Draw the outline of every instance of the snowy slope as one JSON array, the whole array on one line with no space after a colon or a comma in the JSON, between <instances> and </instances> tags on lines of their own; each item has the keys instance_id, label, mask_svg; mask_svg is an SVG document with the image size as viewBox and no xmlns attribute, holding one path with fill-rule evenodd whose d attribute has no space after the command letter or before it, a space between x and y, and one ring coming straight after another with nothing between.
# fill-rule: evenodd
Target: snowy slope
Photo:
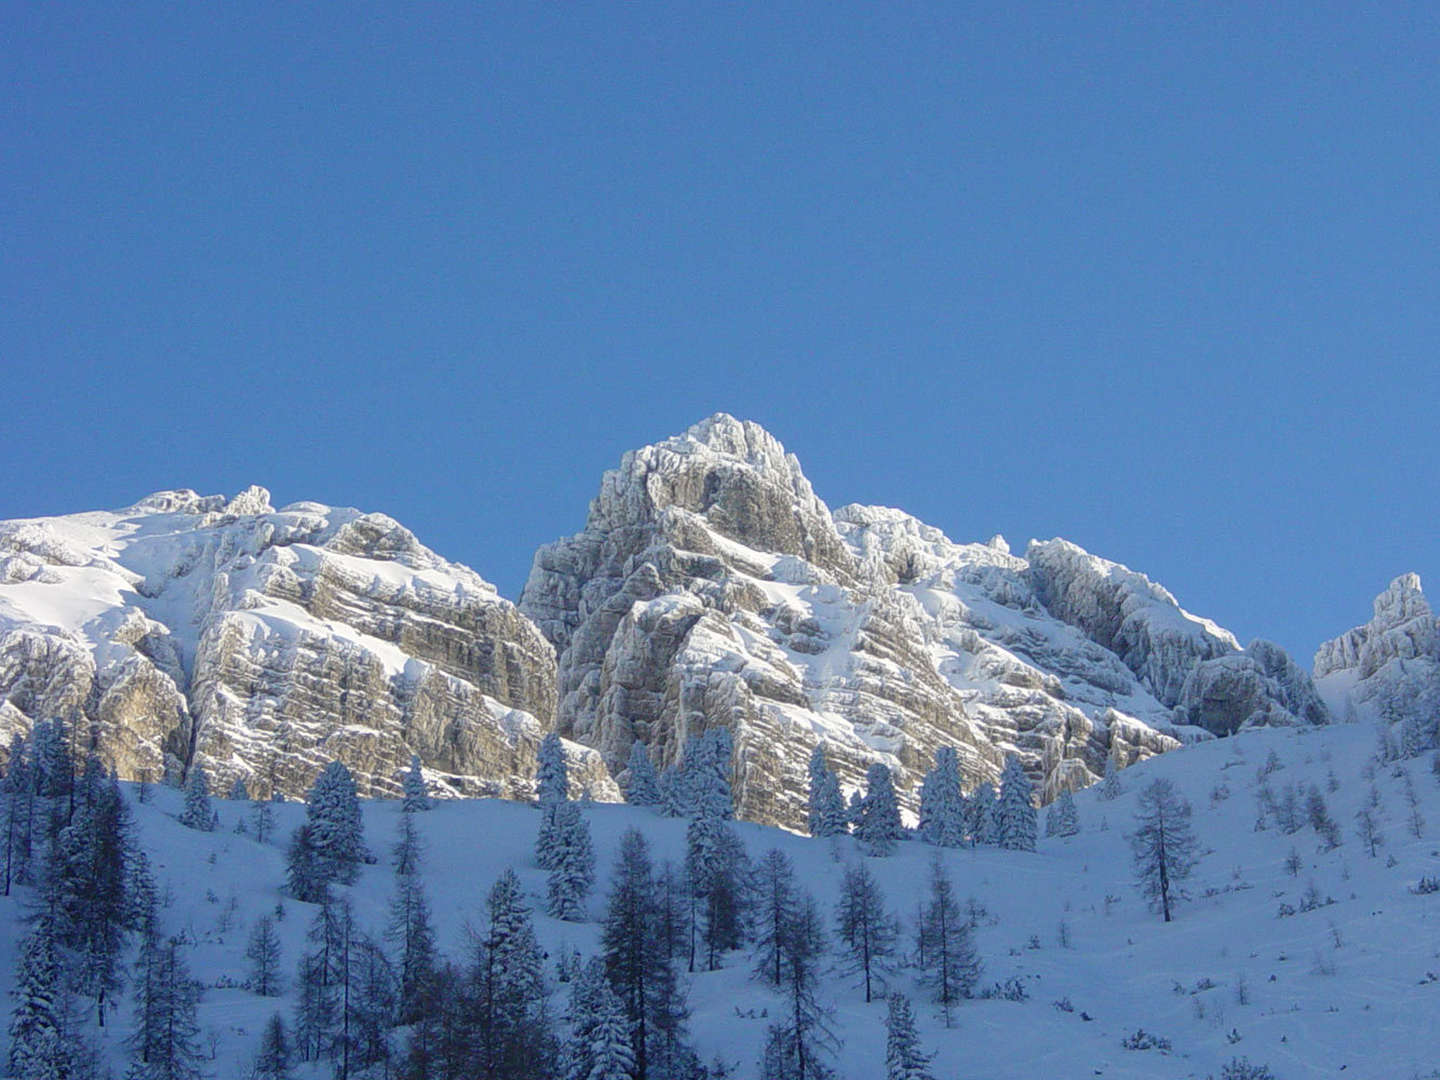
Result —
<instances>
[{"instance_id":1,"label":"snowy slope","mask_svg":"<svg viewBox=\"0 0 1440 1080\"><path fill-rule=\"evenodd\" d=\"M1029 1001L966 1001L948 1031L929 1004L917 1009L940 1078L1080 1077L1203 1078L1237 1055L1268 1063L1281 1080L1316 1077L1404 1078L1430 1075L1440 1061L1440 1029L1430 1022L1439 992L1440 895L1414 895L1409 887L1440 868L1434 849L1440 818L1440 789L1426 759L1392 764L1372 772L1383 815L1384 847L1371 859L1354 836L1354 814L1369 797L1373 732L1362 726L1257 731L1189 747L1142 763L1122 776L1125 795L1107 803L1094 788L1077 795L1083 832L1070 840L1044 840L1035 855L979 849L941 855L961 897L973 897L990 911L977 933L987 982L1016 976L1029 988ZM228 833L196 834L177 825L178 793L157 789L153 804L136 808L144 842L173 899L165 923L195 941L190 964L208 982L243 977L245 935L258 916L283 906L284 967L292 972L313 907L280 898L281 850ZM462 950L467 923L481 923L484 894L504 867L514 866L538 907L546 882L530 851L540 815L523 804L481 800L444 802L417 820L428 842L426 879L445 949ZM1192 803L1205 856L1172 925L1147 910L1134 889L1124 837L1142 784L1158 776L1171 778ZM749 978L749 957L732 953L725 970L689 979L690 1029L706 1061L719 1053L752 1079L773 996ZM216 1078L242 1077L274 1001L233 989L211 989L201 1009L202 1027L216 1033ZM1273 752L1280 767L1263 779L1278 796L1288 784L1327 790L1332 771L1339 788L1326 796L1345 843L1325 854L1309 828L1284 836L1272 821L1256 832L1259 775ZM835 1064L842 1078L870 1080L882 1075L884 1003L865 1006L859 992L837 976L823 986L846 1046ZM795 860L799 880L830 909L844 861L858 857L849 840L818 841L755 825L739 825L750 855L778 846ZM586 809L598 850L602 886L590 909L596 917L621 831L641 827L661 859L682 857L685 825L633 807L597 805ZM934 849L907 842L891 860L872 860L892 908L911 925ZM349 893L362 923L378 934L393 882L383 864L368 868ZM572 947L590 955L598 946L598 926L535 918L551 958ZM0 901L0 983L8 980L24 895ZM369 844L383 851L396 831L398 803L374 802L365 806ZM1410 773L1426 823L1418 840L1408 833L1401 769ZM1125 1050L1120 1041L1140 1028L1171 1040L1171 1052ZM1281 904L1297 907L1310 884L1334 904L1280 918ZM121 1073L123 1019L105 1038ZM279 807L283 834L303 812L294 804ZM220 803L224 830L243 812L243 805ZM1303 862L1297 877L1283 867L1292 847ZM895 983L921 1001L910 971ZM1061 922L1067 925L1070 947L1059 944Z\"/></svg>"}]
</instances>

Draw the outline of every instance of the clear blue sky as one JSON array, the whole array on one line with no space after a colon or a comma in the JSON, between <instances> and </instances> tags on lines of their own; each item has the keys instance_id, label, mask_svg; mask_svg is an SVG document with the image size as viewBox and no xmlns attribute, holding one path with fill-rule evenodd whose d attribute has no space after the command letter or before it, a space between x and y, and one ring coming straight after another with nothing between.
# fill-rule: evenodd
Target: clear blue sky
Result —
<instances>
[{"instance_id":1,"label":"clear blue sky","mask_svg":"<svg viewBox=\"0 0 1440 1080\"><path fill-rule=\"evenodd\" d=\"M1370 599L1398 572L1440 573L1436 414L1440 383L1440 7L1254 3L1223 5L1114 4L102 5L9 3L0 8L0 337L4 426L0 518L119 506L165 486L229 492L260 482L281 502L308 498L388 512L516 597L537 544L579 529L602 472L627 449L662 438L719 409L762 422L798 455L823 499L895 504L963 539L1062 535L1144 571L1241 635L1274 637L1307 664L1316 642L1368 617Z\"/></svg>"}]
</instances>

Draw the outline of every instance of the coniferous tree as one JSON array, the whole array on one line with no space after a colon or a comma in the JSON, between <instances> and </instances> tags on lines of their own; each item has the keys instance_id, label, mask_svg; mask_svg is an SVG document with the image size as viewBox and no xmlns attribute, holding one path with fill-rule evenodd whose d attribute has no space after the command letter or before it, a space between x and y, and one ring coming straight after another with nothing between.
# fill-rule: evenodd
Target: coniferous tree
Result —
<instances>
[{"instance_id":1,"label":"coniferous tree","mask_svg":"<svg viewBox=\"0 0 1440 1080\"><path fill-rule=\"evenodd\" d=\"M899 922L886 911L884 897L876 878L862 861L845 869L840 898L836 910L837 935L848 953L841 970L859 975L865 991L865 1001L870 1003L877 983L883 988L883 977L892 970Z\"/></svg>"},{"instance_id":2,"label":"coniferous tree","mask_svg":"<svg viewBox=\"0 0 1440 1080\"><path fill-rule=\"evenodd\" d=\"M202 764L195 762L191 769L186 783L184 807L178 819L181 825L200 831L214 831L218 822L218 818L210 803L208 777Z\"/></svg>"},{"instance_id":3,"label":"coniferous tree","mask_svg":"<svg viewBox=\"0 0 1440 1080\"><path fill-rule=\"evenodd\" d=\"M997 800L994 786L987 782L980 785L966 804L967 829L972 844L987 846L996 844L995 823L995 811Z\"/></svg>"},{"instance_id":4,"label":"coniferous tree","mask_svg":"<svg viewBox=\"0 0 1440 1080\"><path fill-rule=\"evenodd\" d=\"M363 824L354 780L348 769L340 761L332 761L322 770L307 795L307 824L309 828L309 841L314 853L316 866L326 881L347 884L353 883L358 876L360 864L368 857L363 838Z\"/></svg>"},{"instance_id":5,"label":"coniferous tree","mask_svg":"<svg viewBox=\"0 0 1440 1080\"><path fill-rule=\"evenodd\" d=\"M1057 836L1063 838L1077 835L1080 830L1078 811L1072 794L1067 788L1060 795L1047 812L1047 835Z\"/></svg>"},{"instance_id":6,"label":"coniferous tree","mask_svg":"<svg viewBox=\"0 0 1440 1080\"><path fill-rule=\"evenodd\" d=\"M755 952L755 975L776 988L781 985L784 938L797 902L797 891L793 865L787 856L777 848L770 848L755 865L750 880L750 906Z\"/></svg>"},{"instance_id":7,"label":"coniferous tree","mask_svg":"<svg viewBox=\"0 0 1440 1080\"><path fill-rule=\"evenodd\" d=\"M732 765L733 743L730 731L724 728L714 728L691 742L686 751L685 784L688 789L689 813L694 817L707 816L727 820L733 818L734 810L730 779Z\"/></svg>"},{"instance_id":8,"label":"coniferous tree","mask_svg":"<svg viewBox=\"0 0 1440 1080\"><path fill-rule=\"evenodd\" d=\"M771 1027L762 1063L766 1077L775 1080L820 1080L834 1076L823 1060L824 1053L838 1050L839 1042L827 1024L828 1012L819 1003L816 994L826 943L820 911L811 896L801 893L795 896L783 924L779 947L781 978L779 988L785 999L785 1012L781 1021Z\"/></svg>"},{"instance_id":9,"label":"coniferous tree","mask_svg":"<svg viewBox=\"0 0 1440 1080\"><path fill-rule=\"evenodd\" d=\"M658 779L645 745L637 739L632 743L627 765L627 778L625 788L625 799L628 804L638 806L654 806L660 803L661 797Z\"/></svg>"},{"instance_id":10,"label":"coniferous tree","mask_svg":"<svg viewBox=\"0 0 1440 1080\"><path fill-rule=\"evenodd\" d=\"M267 914L257 919L247 944L245 958L249 963L249 977L252 989L261 996L277 996L284 990L280 971L281 949L279 937L275 930L273 918Z\"/></svg>"},{"instance_id":11,"label":"coniferous tree","mask_svg":"<svg viewBox=\"0 0 1440 1080\"><path fill-rule=\"evenodd\" d=\"M402 780L403 797L402 808L403 812L408 813L428 811L432 808L432 801L428 793L419 755L412 754L409 767Z\"/></svg>"},{"instance_id":12,"label":"coniferous tree","mask_svg":"<svg viewBox=\"0 0 1440 1080\"><path fill-rule=\"evenodd\" d=\"M291 896L300 901L308 903L323 903L328 900L330 879L313 842L313 831L309 823L303 823L293 832L287 854L286 889ZM302 1059L309 1060L305 1056L302 1047Z\"/></svg>"},{"instance_id":13,"label":"coniferous tree","mask_svg":"<svg viewBox=\"0 0 1440 1080\"><path fill-rule=\"evenodd\" d=\"M281 1014L275 1013L267 1023L263 1034L259 1051L252 1067L250 1080L290 1080L291 1049L288 1035Z\"/></svg>"},{"instance_id":14,"label":"coniferous tree","mask_svg":"<svg viewBox=\"0 0 1440 1080\"><path fill-rule=\"evenodd\" d=\"M1120 770L1114 752L1107 756L1103 781L1101 786L1100 797L1106 800L1113 800L1123 794L1123 788L1119 775Z\"/></svg>"},{"instance_id":15,"label":"coniferous tree","mask_svg":"<svg viewBox=\"0 0 1440 1080\"><path fill-rule=\"evenodd\" d=\"M571 999L572 1034L566 1048L564 1080L632 1080L635 1068L634 1052L631 1043L628 1017L620 1000L610 988L603 960L597 957L591 959L574 983Z\"/></svg>"},{"instance_id":16,"label":"coniferous tree","mask_svg":"<svg viewBox=\"0 0 1440 1080\"><path fill-rule=\"evenodd\" d=\"M565 752L559 735L552 731L543 738L538 752L537 775L537 801L542 807L567 801L569 796L568 772Z\"/></svg>"},{"instance_id":17,"label":"coniferous tree","mask_svg":"<svg viewBox=\"0 0 1440 1080\"><path fill-rule=\"evenodd\" d=\"M861 806L860 819L854 833L868 854L881 857L891 855L904 834L904 830L889 768L881 763L873 763L867 771L867 791Z\"/></svg>"},{"instance_id":18,"label":"coniferous tree","mask_svg":"<svg viewBox=\"0 0 1440 1080\"><path fill-rule=\"evenodd\" d=\"M918 935L919 954L921 958L922 983L931 989L949 1027L953 1005L961 999L971 996L982 972L982 965L975 947L970 923L955 897L953 887L938 857L932 862L928 901L922 909Z\"/></svg>"},{"instance_id":19,"label":"coniferous tree","mask_svg":"<svg viewBox=\"0 0 1440 1080\"><path fill-rule=\"evenodd\" d=\"M687 829L686 871L691 889L696 899L695 925L706 948L708 969L716 970L721 953L738 948L743 938L743 909L744 849L732 827L720 815L719 801L712 799L696 800L697 812Z\"/></svg>"},{"instance_id":20,"label":"coniferous tree","mask_svg":"<svg viewBox=\"0 0 1440 1080\"><path fill-rule=\"evenodd\" d=\"M836 776L827 766L822 745L817 745L812 752L809 764L809 791L808 822L810 834L815 837L825 837L839 835L849 831L849 823L845 805Z\"/></svg>"},{"instance_id":21,"label":"coniferous tree","mask_svg":"<svg viewBox=\"0 0 1440 1080\"><path fill-rule=\"evenodd\" d=\"M547 913L553 917L571 921L580 921L585 919L587 898L594 884L595 872L595 859L589 826L576 803L564 803L553 807L554 823L548 892Z\"/></svg>"},{"instance_id":22,"label":"coniferous tree","mask_svg":"<svg viewBox=\"0 0 1440 1080\"><path fill-rule=\"evenodd\" d=\"M612 881L602 933L602 951L609 984L623 1006L630 1029L630 1043L634 1057L634 1080L679 1080L678 1065L688 1057L682 1038L686 1013L673 966L665 952L663 928L660 922L648 845L640 831L631 828L624 834Z\"/></svg>"},{"instance_id":23,"label":"coniferous tree","mask_svg":"<svg viewBox=\"0 0 1440 1080\"><path fill-rule=\"evenodd\" d=\"M934 768L928 773L922 784L919 829L920 836L926 843L946 847L958 847L963 845L966 831L965 802L961 787L957 754L953 747L937 748Z\"/></svg>"},{"instance_id":24,"label":"coniferous tree","mask_svg":"<svg viewBox=\"0 0 1440 1080\"><path fill-rule=\"evenodd\" d=\"M684 779L683 769L680 765L665 769L660 775L658 785L659 798L658 808L662 816L671 818L688 816L690 812L687 789Z\"/></svg>"},{"instance_id":25,"label":"coniferous tree","mask_svg":"<svg viewBox=\"0 0 1440 1080\"><path fill-rule=\"evenodd\" d=\"M847 820L852 831L859 826L863 816L864 804L864 795L858 790L853 790L846 804Z\"/></svg>"},{"instance_id":26,"label":"coniferous tree","mask_svg":"<svg viewBox=\"0 0 1440 1080\"><path fill-rule=\"evenodd\" d=\"M0 786L0 829L3 833L4 853L3 895L10 896L12 883L27 881L31 852L31 841L35 794L35 779L24 738L17 733L11 740L4 779Z\"/></svg>"},{"instance_id":27,"label":"coniferous tree","mask_svg":"<svg viewBox=\"0 0 1440 1080\"><path fill-rule=\"evenodd\" d=\"M148 942L142 942L141 969L137 974L135 993L135 1027L129 1042L133 1056L127 1076L136 1080L198 1080L203 1074L196 1009L200 996L200 985L190 977L180 943L174 939L163 942L152 936Z\"/></svg>"},{"instance_id":28,"label":"coniferous tree","mask_svg":"<svg viewBox=\"0 0 1440 1080\"><path fill-rule=\"evenodd\" d=\"M63 720L57 718L50 721L38 721L32 730L37 795L48 798L67 797L71 793L74 777L69 733Z\"/></svg>"},{"instance_id":29,"label":"coniferous tree","mask_svg":"<svg viewBox=\"0 0 1440 1080\"><path fill-rule=\"evenodd\" d=\"M1001 789L995 812L998 833L996 841L1001 848L1009 850L1035 851L1037 815L1033 802L1033 787L1018 757L1012 754L1007 759L1002 775Z\"/></svg>"},{"instance_id":30,"label":"coniferous tree","mask_svg":"<svg viewBox=\"0 0 1440 1080\"><path fill-rule=\"evenodd\" d=\"M935 1080L929 1068L932 1057L922 1051L912 1009L908 998L901 994L893 994L889 997L886 1024L887 1033L886 1048L886 1080Z\"/></svg>"},{"instance_id":31,"label":"coniferous tree","mask_svg":"<svg viewBox=\"0 0 1440 1080\"><path fill-rule=\"evenodd\" d=\"M274 813L271 802L255 796L251 800L249 814L250 831L258 843L265 844L274 832Z\"/></svg>"},{"instance_id":32,"label":"coniferous tree","mask_svg":"<svg viewBox=\"0 0 1440 1080\"><path fill-rule=\"evenodd\" d=\"M346 954L354 936L353 917L347 900L326 900L306 932L310 948L301 956L296 976L297 1002L295 1024L295 1046L302 1061L315 1061L329 1056L336 1045L337 1035L343 1012L342 983L348 966Z\"/></svg>"},{"instance_id":33,"label":"coniferous tree","mask_svg":"<svg viewBox=\"0 0 1440 1080\"><path fill-rule=\"evenodd\" d=\"M402 814L400 839L395 844L393 862L396 879L396 893L391 902L386 936L396 950L395 964L398 982L399 1017L402 1024L415 1023L430 1003L430 992L437 969L437 949L428 901L421 882L423 847L415 828L413 816Z\"/></svg>"},{"instance_id":34,"label":"coniferous tree","mask_svg":"<svg viewBox=\"0 0 1440 1080\"><path fill-rule=\"evenodd\" d=\"M65 1076L68 1057L65 1002L66 976L54 916L43 909L20 948L12 995L16 1002L10 1021L9 1074L21 1080L45 1080Z\"/></svg>"},{"instance_id":35,"label":"coniferous tree","mask_svg":"<svg viewBox=\"0 0 1440 1080\"><path fill-rule=\"evenodd\" d=\"M1197 843L1191 828L1191 807L1168 779L1158 778L1142 790L1137 801L1136 819L1137 829L1129 838L1135 869L1142 893L1160 909L1166 922L1171 921L1174 902L1185 897L1179 885L1190 875L1197 859Z\"/></svg>"},{"instance_id":36,"label":"coniferous tree","mask_svg":"<svg viewBox=\"0 0 1440 1080\"><path fill-rule=\"evenodd\" d=\"M246 783L242 776L237 776L233 782L228 797L229 801L249 801L250 797Z\"/></svg>"}]
</instances>

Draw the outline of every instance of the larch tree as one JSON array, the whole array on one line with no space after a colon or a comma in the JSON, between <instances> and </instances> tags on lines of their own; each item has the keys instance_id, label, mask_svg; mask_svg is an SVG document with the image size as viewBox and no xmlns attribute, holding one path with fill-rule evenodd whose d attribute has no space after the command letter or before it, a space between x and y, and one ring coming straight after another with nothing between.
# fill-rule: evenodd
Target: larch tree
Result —
<instances>
[{"instance_id":1,"label":"larch tree","mask_svg":"<svg viewBox=\"0 0 1440 1080\"><path fill-rule=\"evenodd\" d=\"M969 921L955 897L953 887L938 856L932 861L928 900L922 908L917 940L923 984L933 991L934 999L941 1007L948 1027L951 1021L951 1010L957 1001L971 996L979 980L982 967Z\"/></svg>"},{"instance_id":2,"label":"larch tree","mask_svg":"<svg viewBox=\"0 0 1440 1080\"><path fill-rule=\"evenodd\" d=\"M1137 800L1136 831L1129 836L1134 868L1141 892L1161 911L1165 922L1172 921L1173 905L1185 896L1179 885L1189 876L1197 862L1198 845L1191 826L1191 807L1168 779L1158 778L1142 790Z\"/></svg>"},{"instance_id":3,"label":"larch tree","mask_svg":"<svg viewBox=\"0 0 1440 1080\"><path fill-rule=\"evenodd\" d=\"M886 910L883 893L875 876L862 861L845 869L840 897L836 909L836 932L846 952L841 967L844 972L858 975L864 988L866 1003L871 1002L875 992L884 988L884 976L893 971L896 942L899 930L898 921Z\"/></svg>"}]
</instances>

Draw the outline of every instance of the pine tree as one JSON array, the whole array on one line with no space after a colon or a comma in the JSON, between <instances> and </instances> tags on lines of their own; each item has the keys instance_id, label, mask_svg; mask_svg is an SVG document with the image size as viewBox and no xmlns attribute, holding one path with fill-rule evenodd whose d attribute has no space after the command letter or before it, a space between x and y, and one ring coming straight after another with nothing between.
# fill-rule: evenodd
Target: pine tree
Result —
<instances>
[{"instance_id":1,"label":"pine tree","mask_svg":"<svg viewBox=\"0 0 1440 1080\"><path fill-rule=\"evenodd\" d=\"M898 935L898 921L886 911L884 897L876 878L862 861L845 869L840 899L835 910L837 935L846 948L847 956L841 970L859 975L865 991L865 1002L871 1002L877 981L883 988L883 977L892 970L896 939Z\"/></svg>"},{"instance_id":2,"label":"pine tree","mask_svg":"<svg viewBox=\"0 0 1440 1080\"><path fill-rule=\"evenodd\" d=\"M625 799L628 804L638 806L654 806L660 804L661 798L657 776L645 745L637 739L632 743L627 765L627 778L625 788Z\"/></svg>"},{"instance_id":3,"label":"pine tree","mask_svg":"<svg viewBox=\"0 0 1440 1080\"><path fill-rule=\"evenodd\" d=\"M302 1061L315 1061L330 1055L336 1044L343 1011L341 989L348 965L346 955L353 939L353 917L347 901L327 899L306 932L310 947L301 957L296 975L297 1005L295 1028L296 1048Z\"/></svg>"},{"instance_id":4,"label":"pine tree","mask_svg":"<svg viewBox=\"0 0 1440 1080\"><path fill-rule=\"evenodd\" d=\"M567 801L569 797L568 773L565 752L559 734L550 731L542 740L538 753L537 776L537 801L542 807Z\"/></svg>"},{"instance_id":5,"label":"pine tree","mask_svg":"<svg viewBox=\"0 0 1440 1080\"><path fill-rule=\"evenodd\" d=\"M69 733L63 720L58 719L36 722L32 731L34 750L33 762L36 772L36 791L39 796L50 798L66 797L71 793L74 777Z\"/></svg>"},{"instance_id":6,"label":"pine tree","mask_svg":"<svg viewBox=\"0 0 1440 1080\"><path fill-rule=\"evenodd\" d=\"M202 765L197 761L191 768L185 789L184 809L178 819L181 825L200 831L214 831L218 822L218 818L210 802L208 777Z\"/></svg>"},{"instance_id":7,"label":"pine tree","mask_svg":"<svg viewBox=\"0 0 1440 1080\"><path fill-rule=\"evenodd\" d=\"M10 896L12 883L28 881L34 808L35 778L28 757L26 744L22 736L16 734L11 741L4 779L0 784L0 824L4 839L4 864L3 895Z\"/></svg>"},{"instance_id":8,"label":"pine tree","mask_svg":"<svg viewBox=\"0 0 1440 1080\"><path fill-rule=\"evenodd\" d=\"M564 1080L633 1080L635 1060L630 1037L629 1022L621 1001L610 988L603 960L597 957L591 959L575 982L571 1000L572 1035L566 1049Z\"/></svg>"},{"instance_id":9,"label":"pine tree","mask_svg":"<svg viewBox=\"0 0 1440 1080\"><path fill-rule=\"evenodd\" d=\"M980 785L966 804L966 825L972 844L988 846L996 843L995 814L997 800L994 786L988 782Z\"/></svg>"},{"instance_id":10,"label":"pine tree","mask_svg":"<svg viewBox=\"0 0 1440 1080\"><path fill-rule=\"evenodd\" d=\"M352 884L358 876L360 864L368 859L363 839L363 825L354 781L348 769L340 761L331 761L319 775L307 795L307 819L309 842L313 850L317 869L327 882Z\"/></svg>"},{"instance_id":11,"label":"pine tree","mask_svg":"<svg viewBox=\"0 0 1440 1080\"><path fill-rule=\"evenodd\" d=\"M755 950L755 975L775 987L780 987L782 973L782 955L785 933L794 913L797 895L793 864L779 848L771 848L762 856L753 869L750 883L752 922Z\"/></svg>"},{"instance_id":12,"label":"pine tree","mask_svg":"<svg viewBox=\"0 0 1440 1080\"><path fill-rule=\"evenodd\" d=\"M251 800L249 815L251 832L257 843L265 844L274 831L274 813L271 803L256 796Z\"/></svg>"},{"instance_id":13,"label":"pine tree","mask_svg":"<svg viewBox=\"0 0 1440 1080\"><path fill-rule=\"evenodd\" d=\"M953 747L938 748L935 757L935 766L924 779L921 790L919 834L926 843L944 847L959 847L963 845L966 830L965 815L965 802L961 787L957 754Z\"/></svg>"},{"instance_id":14,"label":"pine tree","mask_svg":"<svg viewBox=\"0 0 1440 1080\"><path fill-rule=\"evenodd\" d=\"M854 832L867 854L879 857L890 856L905 833L889 768L881 763L873 763L867 771L867 791L861 806L860 819Z\"/></svg>"},{"instance_id":15,"label":"pine tree","mask_svg":"<svg viewBox=\"0 0 1440 1080\"><path fill-rule=\"evenodd\" d=\"M419 755L412 754L409 767L402 779L403 796L402 811L408 813L428 811L432 808L432 801L428 793Z\"/></svg>"},{"instance_id":16,"label":"pine tree","mask_svg":"<svg viewBox=\"0 0 1440 1080\"><path fill-rule=\"evenodd\" d=\"M908 998L901 994L892 994L888 1000L886 1054L886 1080L935 1080L929 1069L932 1056L924 1053L921 1049L912 1009Z\"/></svg>"},{"instance_id":17,"label":"pine tree","mask_svg":"<svg viewBox=\"0 0 1440 1080\"><path fill-rule=\"evenodd\" d=\"M697 801L697 812L687 829L686 875L697 902L695 924L706 947L709 971L718 968L719 954L739 947L743 936L743 902L744 849L732 827L719 815L720 807L714 798ZM695 967L692 953L691 970Z\"/></svg>"},{"instance_id":18,"label":"pine tree","mask_svg":"<svg viewBox=\"0 0 1440 1080\"><path fill-rule=\"evenodd\" d=\"M65 973L53 915L42 911L20 949L12 995L16 1002L10 1024L9 1074L21 1080L47 1080L65 1075L66 1046L64 1018Z\"/></svg>"},{"instance_id":19,"label":"pine tree","mask_svg":"<svg viewBox=\"0 0 1440 1080\"><path fill-rule=\"evenodd\" d=\"M1037 816L1033 803L1033 787L1018 757L1012 754L1007 759L1002 775L1001 789L996 810L996 821L998 829L997 844L1006 850L1035 851Z\"/></svg>"},{"instance_id":20,"label":"pine tree","mask_svg":"<svg viewBox=\"0 0 1440 1080\"><path fill-rule=\"evenodd\" d=\"M953 887L938 857L932 862L928 903L923 907L919 926L918 941L922 972L922 983L932 990L936 1002L941 1005L948 1028L951 1018L951 1009L956 1002L971 995L980 977L982 965L973 942L971 925L954 896Z\"/></svg>"},{"instance_id":21,"label":"pine tree","mask_svg":"<svg viewBox=\"0 0 1440 1080\"><path fill-rule=\"evenodd\" d=\"M684 772L681 766L664 769L659 778L658 787L660 799L658 805L661 816L673 818L689 816L690 810L687 786L684 779Z\"/></svg>"},{"instance_id":22,"label":"pine tree","mask_svg":"<svg viewBox=\"0 0 1440 1080\"><path fill-rule=\"evenodd\" d=\"M141 970L137 975L135 991L135 1027L129 1042L134 1057L127 1076L141 1080L198 1080L203 1075L196 1009L200 996L200 986L191 978L178 941L161 942L152 936L141 949Z\"/></svg>"},{"instance_id":23,"label":"pine tree","mask_svg":"<svg viewBox=\"0 0 1440 1080\"><path fill-rule=\"evenodd\" d=\"M732 766L733 743L730 731L724 728L715 728L706 732L687 747L685 769L685 783L688 790L689 813L693 817L707 816L725 820L733 818L734 810L730 779Z\"/></svg>"},{"instance_id":24,"label":"pine tree","mask_svg":"<svg viewBox=\"0 0 1440 1080\"><path fill-rule=\"evenodd\" d=\"M576 803L564 803L552 809L556 818L550 874L548 880L547 913L553 917L571 921L583 921L586 914L586 900L594 884L595 874L595 859L589 826Z\"/></svg>"},{"instance_id":25,"label":"pine tree","mask_svg":"<svg viewBox=\"0 0 1440 1080\"><path fill-rule=\"evenodd\" d=\"M1078 812L1072 793L1068 789L1063 791L1052 805L1047 815L1047 835L1062 837L1071 837L1077 835L1080 830Z\"/></svg>"},{"instance_id":26,"label":"pine tree","mask_svg":"<svg viewBox=\"0 0 1440 1080\"><path fill-rule=\"evenodd\" d=\"M249 976L252 989L261 996L278 996L283 990L280 968L281 948L279 937L275 930L273 918L269 915L262 915L255 923L244 955L249 964Z\"/></svg>"},{"instance_id":27,"label":"pine tree","mask_svg":"<svg viewBox=\"0 0 1440 1080\"><path fill-rule=\"evenodd\" d=\"M275 1013L267 1023L262 1038L260 1049L252 1067L250 1080L290 1080L290 1070L291 1050L288 1036L281 1014Z\"/></svg>"},{"instance_id":28,"label":"pine tree","mask_svg":"<svg viewBox=\"0 0 1440 1080\"><path fill-rule=\"evenodd\" d=\"M1158 778L1142 790L1137 801L1136 819L1137 829L1129 838L1135 869L1142 893L1154 904L1158 904L1166 922L1172 921L1173 903L1185 897L1178 884L1189 876L1197 860L1197 843L1191 828L1191 807L1168 779Z\"/></svg>"},{"instance_id":29,"label":"pine tree","mask_svg":"<svg viewBox=\"0 0 1440 1080\"><path fill-rule=\"evenodd\" d=\"M314 845L312 827L307 823L303 823L293 832L287 852L287 866L286 887L288 894L300 901L308 903L324 903L328 900L330 880Z\"/></svg>"},{"instance_id":30,"label":"pine tree","mask_svg":"<svg viewBox=\"0 0 1440 1080\"><path fill-rule=\"evenodd\" d=\"M228 797L229 801L249 801L250 798L245 780L242 776L237 776L233 782Z\"/></svg>"},{"instance_id":31,"label":"pine tree","mask_svg":"<svg viewBox=\"0 0 1440 1080\"><path fill-rule=\"evenodd\" d=\"M767 1080L821 1080L834 1074L823 1063L823 1054L838 1050L838 1041L828 1025L828 1012L819 1004L816 994L826 944L820 912L812 897L801 892L795 896L782 927L779 948L781 978L779 987L785 999L785 1017L771 1028L762 1064Z\"/></svg>"},{"instance_id":32,"label":"pine tree","mask_svg":"<svg viewBox=\"0 0 1440 1080\"><path fill-rule=\"evenodd\" d=\"M429 905L420 878L424 846L415 830L413 817L402 813L400 838L395 845L393 863L396 879L396 893L391 902L386 936L397 951L395 963L397 973L400 1023L416 1023L429 1002L429 993L437 968L437 950Z\"/></svg>"},{"instance_id":33,"label":"pine tree","mask_svg":"<svg viewBox=\"0 0 1440 1080\"><path fill-rule=\"evenodd\" d=\"M1101 788L1100 797L1108 801L1119 797L1123 792L1119 774L1120 770L1114 753L1110 753L1106 760L1103 782Z\"/></svg>"},{"instance_id":34,"label":"pine tree","mask_svg":"<svg viewBox=\"0 0 1440 1080\"><path fill-rule=\"evenodd\" d=\"M635 1061L634 1080L659 1080L673 1075L665 1066L683 1056L684 1005L670 958L666 955L648 846L640 831L631 828L623 835L612 882L600 941L609 984L624 1008L631 1035L630 1043Z\"/></svg>"},{"instance_id":35,"label":"pine tree","mask_svg":"<svg viewBox=\"0 0 1440 1080\"><path fill-rule=\"evenodd\" d=\"M812 752L809 764L809 808L808 821L810 834L815 837L824 837L840 835L849 831L849 823L845 805L836 776L828 769L822 745L817 745Z\"/></svg>"}]
</instances>

